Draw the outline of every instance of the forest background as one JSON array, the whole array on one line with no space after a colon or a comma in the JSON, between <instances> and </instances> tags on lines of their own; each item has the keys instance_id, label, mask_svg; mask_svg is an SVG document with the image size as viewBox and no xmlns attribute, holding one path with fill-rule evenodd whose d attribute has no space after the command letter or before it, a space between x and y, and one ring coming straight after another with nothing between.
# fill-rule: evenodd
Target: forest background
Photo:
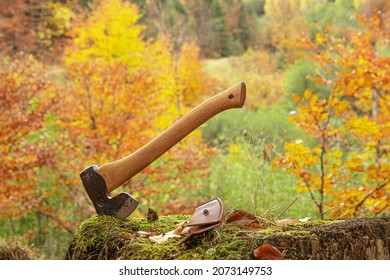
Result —
<instances>
[{"instance_id":1,"label":"forest background","mask_svg":"<svg viewBox=\"0 0 390 280\"><path fill-rule=\"evenodd\" d=\"M141 201L133 216L143 217L150 206L161 215L192 213L197 205L218 196L224 201L226 210L245 209L266 220L310 217L317 219L388 216L390 211L389 169L389 86L389 28L390 2L383 0L290 0L206 0L198 1L176 0L143 0L131 1L109 0L0 0L0 243L18 242L29 248L41 259L63 259L72 235L83 220L93 215L94 210L81 184L79 173L88 166L113 161L131 153L146 143L203 100L241 80L247 83L247 101L244 109L227 111L212 119L115 192L126 191Z\"/></svg>"}]
</instances>

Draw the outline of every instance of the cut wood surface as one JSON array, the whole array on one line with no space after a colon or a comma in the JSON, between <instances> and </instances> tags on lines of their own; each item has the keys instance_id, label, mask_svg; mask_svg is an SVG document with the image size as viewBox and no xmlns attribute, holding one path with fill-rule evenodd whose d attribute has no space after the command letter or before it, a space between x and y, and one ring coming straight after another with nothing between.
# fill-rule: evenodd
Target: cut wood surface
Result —
<instances>
[{"instance_id":1,"label":"cut wood surface","mask_svg":"<svg viewBox=\"0 0 390 280\"><path fill-rule=\"evenodd\" d=\"M244 229L239 225L231 223L225 223L207 232L193 236L182 242L186 235L178 230L179 225L191 218L186 215L164 216L155 221L149 221L145 218L132 218L122 221L112 217L95 215L83 223L76 232L67 252L66 259L167 259L215 259L219 260L240 259L255 259L254 250L265 244L269 244L282 253L284 259L309 260L307 259L332 260L390 259L390 218L369 218L329 221L311 221L279 226L257 227ZM165 238L163 243L152 242L149 236L164 236L171 233L173 238Z\"/></svg>"}]
</instances>

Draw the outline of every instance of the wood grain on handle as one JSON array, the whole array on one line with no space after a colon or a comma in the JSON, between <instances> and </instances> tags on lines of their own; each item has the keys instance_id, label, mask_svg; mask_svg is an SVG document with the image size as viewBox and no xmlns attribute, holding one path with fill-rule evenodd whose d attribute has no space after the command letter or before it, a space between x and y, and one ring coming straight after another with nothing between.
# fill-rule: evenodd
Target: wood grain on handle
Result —
<instances>
[{"instance_id":1,"label":"wood grain on handle","mask_svg":"<svg viewBox=\"0 0 390 280\"><path fill-rule=\"evenodd\" d=\"M244 82L241 82L219 93L197 106L151 141L130 155L114 162L104 164L96 171L105 178L107 186L108 192L110 192L118 187L134 176L148 166L171 148L186 136L201 125L214 116L223 111L234 108L241 108L245 102L246 94L246 87Z\"/></svg>"}]
</instances>

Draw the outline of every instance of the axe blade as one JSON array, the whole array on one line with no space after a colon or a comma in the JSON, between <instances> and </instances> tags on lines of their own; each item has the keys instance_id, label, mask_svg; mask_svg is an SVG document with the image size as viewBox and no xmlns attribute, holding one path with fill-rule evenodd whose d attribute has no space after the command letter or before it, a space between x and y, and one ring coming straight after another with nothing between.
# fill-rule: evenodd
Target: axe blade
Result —
<instances>
[{"instance_id":1,"label":"axe blade","mask_svg":"<svg viewBox=\"0 0 390 280\"><path fill-rule=\"evenodd\" d=\"M95 208L97 214L108 215L116 217L122 220L126 219L137 207L139 203L138 201L127 193L121 193L113 198L108 194L106 183L103 177L97 172L98 168L96 165L92 165L81 172L80 175L84 187L87 193Z\"/></svg>"},{"instance_id":2,"label":"axe blade","mask_svg":"<svg viewBox=\"0 0 390 280\"><path fill-rule=\"evenodd\" d=\"M135 199L127 193L120 193L120 194L111 199L113 212L112 210L110 213L106 213L109 215L114 216L122 220L125 220L137 207L139 203L139 201Z\"/></svg>"}]
</instances>

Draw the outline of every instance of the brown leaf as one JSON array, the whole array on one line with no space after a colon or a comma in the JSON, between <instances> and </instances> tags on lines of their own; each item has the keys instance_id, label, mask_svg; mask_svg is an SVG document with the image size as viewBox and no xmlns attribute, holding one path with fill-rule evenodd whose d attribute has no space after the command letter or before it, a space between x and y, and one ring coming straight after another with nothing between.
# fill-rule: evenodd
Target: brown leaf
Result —
<instances>
[{"instance_id":1,"label":"brown leaf","mask_svg":"<svg viewBox=\"0 0 390 280\"><path fill-rule=\"evenodd\" d=\"M240 226L242 228L246 229L250 229L263 228L263 227L259 222L256 216L255 216L244 210L233 210L228 216L226 222Z\"/></svg>"},{"instance_id":2,"label":"brown leaf","mask_svg":"<svg viewBox=\"0 0 390 280\"><path fill-rule=\"evenodd\" d=\"M273 149L274 148L272 144L268 144L270 145L265 145L264 149L263 150L263 159L268 162L271 163L272 159L271 161L271 156Z\"/></svg>"},{"instance_id":3,"label":"brown leaf","mask_svg":"<svg viewBox=\"0 0 390 280\"><path fill-rule=\"evenodd\" d=\"M233 210L228 216L226 222L229 223L236 221L245 220L257 220L256 216L255 216L244 210Z\"/></svg>"},{"instance_id":4,"label":"brown leaf","mask_svg":"<svg viewBox=\"0 0 390 280\"><path fill-rule=\"evenodd\" d=\"M275 247L271 245L267 244L263 244L254 250L254 255L257 260L280 260L284 259L283 254Z\"/></svg>"}]
</instances>

